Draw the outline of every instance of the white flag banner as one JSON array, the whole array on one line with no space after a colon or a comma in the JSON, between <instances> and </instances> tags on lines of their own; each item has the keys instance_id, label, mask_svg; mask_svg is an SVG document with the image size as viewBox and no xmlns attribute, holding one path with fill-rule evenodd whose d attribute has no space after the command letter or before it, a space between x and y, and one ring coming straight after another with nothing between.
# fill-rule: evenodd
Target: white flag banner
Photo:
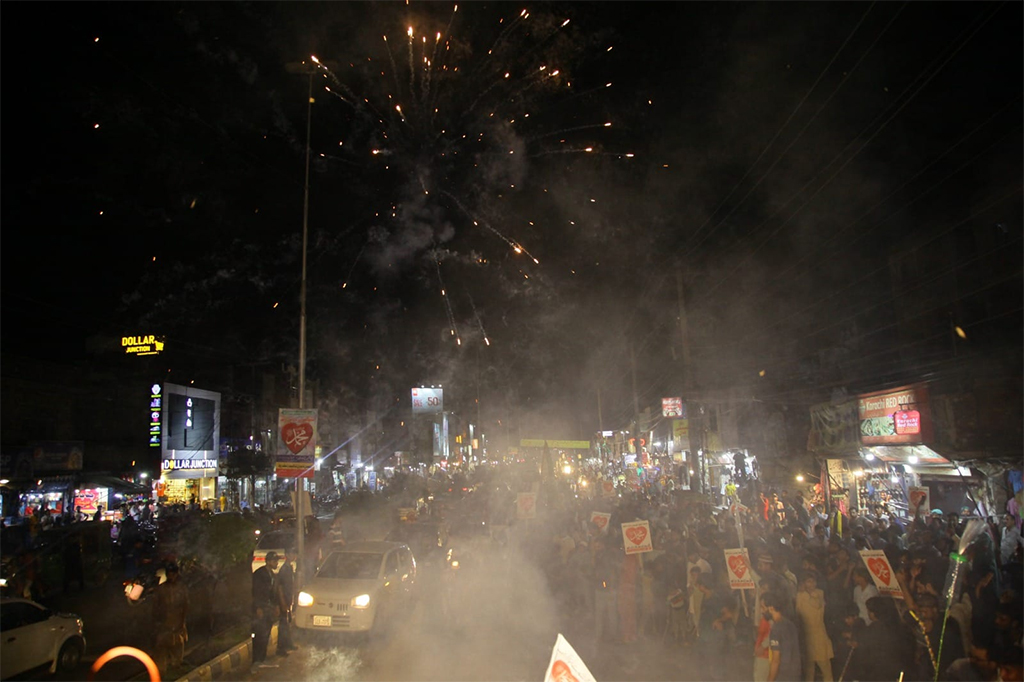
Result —
<instances>
[{"instance_id":1,"label":"white flag banner","mask_svg":"<svg viewBox=\"0 0 1024 682\"><path fill-rule=\"evenodd\" d=\"M595 511L591 512L590 522L592 523L599 529L602 534L607 534L609 521L611 517L610 513Z\"/></svg>"},{"instance_id":2,"label":"white flag banner","mask_svg":"<svg viewBox=\"0 0 1024 682\"><path fill-rule=\"evenodd\" d=\"M565 638L559 632L545 676L544 682L597 682L583 661Z\"/></svg>"},{"instance_id":3,"label":"white flag banner","mask_svg":"<svg viewBox=\"0 0 1024 682\"><path fill-rule=\"evenodd\" d=\"M536 517L536 501L537 493L533 492L522 492L517 494L517 518L522 519L531 519Z\"/></svg>"},{"instance_id":4,"label":"white flag banner","mask_svg":"<svg viewBox=\"0 0 1024 682\"><path fill-rule=\"evenodd\" d=\"M887 558L882 550L861 550L860 554L871 575L876 587L881 595L890 596L896 599L904 599L903 592Z\"/></svg>"},{"instance_id":5,"label":"white flag banner","mask_svg":"<svg viewBox=\"0 0 1024 682\"><path fill-rule=\"evenodd\" d=\"M754 589L755 585L750 570L750 565L748 552L746 548L724 549L724 551L727 567L729 583L731 589Z\"/></svg>"},{"instance_id":6,"label":"white flag banner","mask_svg":"<svg viewBox=\"0 0 1024 682\"><path fill-rule=\"evenodd\" d=\"M627 555L632 554L644 553L653 551L652 539L650 533L649 523L647 520L625 523L621 524L624 542L625 552Z\"/></svg>"}]
</instances>

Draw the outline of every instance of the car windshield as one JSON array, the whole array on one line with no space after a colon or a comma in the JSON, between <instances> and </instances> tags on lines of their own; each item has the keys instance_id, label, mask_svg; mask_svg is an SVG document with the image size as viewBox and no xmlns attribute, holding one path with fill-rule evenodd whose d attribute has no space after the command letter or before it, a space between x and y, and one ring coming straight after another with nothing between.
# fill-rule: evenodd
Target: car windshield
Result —
<instances>
[{"instance_id":1,"label":"car windshield","mask_svg":"<svg viewBox=\"0 0 1024 682\"><path fill-rule=\"evenodd\" d=\"M317 577L335 579L374 579L379 576L383 555L374 553L336 552L329 555L317 573Z\"/></svg>"},{"instance_id":2,"label":"car windshield","mask_svg":"<svg viewBox=\"0 0 1024 682\"><path fill-rule=\"evenodd\" d=\"M285 531L274 531L261 535L257 545L257 549L265 550L268 549L286 549L293 548L297 545L296 533Z\"/></svg>"}]
</instances>

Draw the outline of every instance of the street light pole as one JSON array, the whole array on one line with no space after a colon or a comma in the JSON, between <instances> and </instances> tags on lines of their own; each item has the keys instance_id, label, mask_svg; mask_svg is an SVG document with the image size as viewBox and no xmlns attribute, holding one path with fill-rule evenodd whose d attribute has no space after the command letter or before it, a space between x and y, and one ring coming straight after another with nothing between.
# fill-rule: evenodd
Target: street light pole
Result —
<instances>
[{"instance_id":1,"label":"street light pole","mask_svg":"<svg viewBox=\"0 0 1024 682\"><path fill-rule=\"evenodd\" d=\"M317 68L304 62L300 64L292 63L285 66L289 72L306 75L308 79L307 108L307 124L305 154L305 166L302 231L302 263L300 297L300 347L299 352L298 407L303 410L305 401L306 329L306 298L308 227L311 115L314 99L312 95L312 81ZM295 478L294 506L296 519L296 547L298 554L298 569L296 575L296 586L300 587L304 583L305 565L305 512L303 496L302 474Z\"/></svg>"},{"instance_id":2,"label":"street light pole","mask_svg":"<svg viewBox=\"0 0 1024 682\"><path fill-rule=\"evenodd\" d=\"M300 299L300 334L299 369L299 409L304 408L305 388L306 341L306 298L308 222L309 187L311 116L312 104L314 100L312 94L313 71L309 70L308 77L307 127L305 154L305 175L303 204L302 243L302 265Z\"/></svg>"}]
</instances>

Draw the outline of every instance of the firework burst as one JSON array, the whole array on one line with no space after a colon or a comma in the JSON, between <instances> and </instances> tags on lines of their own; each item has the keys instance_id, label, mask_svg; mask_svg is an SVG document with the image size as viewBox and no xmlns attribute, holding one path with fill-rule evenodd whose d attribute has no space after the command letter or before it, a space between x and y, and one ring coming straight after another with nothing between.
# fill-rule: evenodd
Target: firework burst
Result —
<instances>
[{"instance_id":1,"label":"firework burst","mask_svg":"<svg viewBox=\"0 0 1024 682\"><path fill-rule=\"evenodd\" d=\"M326 54L311 58L324 92L332 96L325 118L339 141L330 156L343 169L355 169L362 192L350 199L359 202L369 227L365 263L378 272L413 267L438 285L452 339L460 346L455 302L466 300L445 287L441 268L471 266L515 278L520 288L536 281L541 260L524 245L542 229L530 213L544 195L532 182L537 165L562 154L591 154L600 149L602 133L612 125L593 103L608 91L608 83L579 88L572 78L573 70L592 54L607 53L606 37L579 35L568 17L521 9L504 16L481 19L477 8L427 5L414 17L415 6L401 8L410 13L402 23L381 34L377 52L367 55L330 55L337 67L328 67ZM490 345L480 313L470 298L468 318L479 328L482 342ZM491 253L504 253L505 257L480 258L475 249ZM344 284L350 287L353 274L350 268Z\"/></svg>"}]
</instances>

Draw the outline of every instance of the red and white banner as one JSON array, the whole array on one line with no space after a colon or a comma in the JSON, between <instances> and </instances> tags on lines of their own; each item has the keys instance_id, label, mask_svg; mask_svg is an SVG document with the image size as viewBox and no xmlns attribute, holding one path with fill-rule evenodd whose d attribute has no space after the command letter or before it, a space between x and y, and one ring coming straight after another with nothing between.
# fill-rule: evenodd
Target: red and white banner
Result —
<instances>
[{"instance_id":1,"label":"red and white banner","mask_svg":"<svg viewBox=\"0 0 1024 682\"><path fill-rule=\"evenodd\" d=\"M861 550L860 554L880 594L890 596L896 599L905 599L902 590L887 558L882 550Z\"/></svg>"},{"instance_id":2,"label":"red and white banner","mask_svg":"<svg viewBox=\"0 0 1024 682\"><path fill-rule=\"evenodd\" d=\"M625 523L621 524L624 541L625 551L626 555L642 553L653 551L653 545L648 521L644 520Z\"/></svg>"},{"instance_id":3,"label":"red and white banner","mask_svg":"<svg viewBox=\"0 0 1024 682\"><path fill-rule=\"evenodd\" d=\"M279 414L275 473L280 478L313 478L314 472L315 454L317 443L317 409L285 409L281 408Z\"/></svg>"},{"instance_id":4,"label":"red and white banner","mask_svg":"<svg viewBox=\"0 0 1024 682\"><path fill-rule=\"evenodd\" d=\"M924 487L908 486L909 508L909 513L911 518L924 517L929 514L931 509L930 502L930 491L929 487Z\"/></svg>"},{"instance_id":5,"label":"red and white banner","mask_svg":"<svg viewBox=\"0 0 1024 682\"><path fill-rule=\"evenodd\" d=\"M522 492L517 494L517 519L531 519L536 517L536 500L537 494L533 492Z\"/></svg>"},{"instance_id":6,"label":"red and white banner","mask_svg":"<svg viewBox=\"0 0 1024 682\"><path fill-rule=\"evenodd\" d=\"M755 585L753 579L750 569L750 564L748 552L747 548L737 548L735 549L725 549L724 552L728 573L729 583L731 589L754 589Z\"/></svg>"},{"instance_id":7,"label":"red and white banner","mask_svg":"<svg viewBox=\"0 0 1024 682\"><path fill-rule=\"evenodd\" d=\"M544 682L597 682L583 661L564 637L559 633L552 651L552 655L544 678Z\"/></svg>"},{"instance_id":8,"label":"red and white banner","mask_svg":"<svg viewBox=\"0 0 1024 682\"><path fill-rule=\"evenodd\" d=\"M602 534L607 534L608 526L611 516L611 514L597 511L593 511L590 518L590 522L597 526Z\"/></svg>"}]
</instances>

